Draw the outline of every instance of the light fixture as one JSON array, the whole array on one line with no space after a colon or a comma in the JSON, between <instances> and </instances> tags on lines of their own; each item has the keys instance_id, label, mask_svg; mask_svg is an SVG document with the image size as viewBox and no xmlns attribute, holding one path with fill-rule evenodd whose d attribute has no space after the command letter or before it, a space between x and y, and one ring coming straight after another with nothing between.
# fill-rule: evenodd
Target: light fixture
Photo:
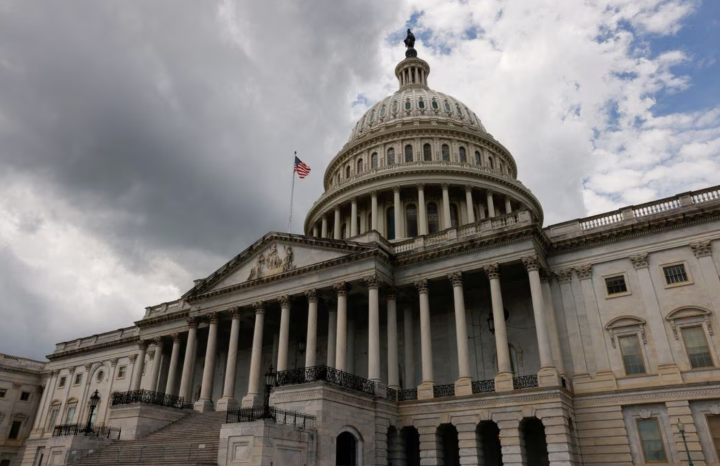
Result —
<instances>
[{"instance_id":1,"label":"light fixture","mask_svg":"<svg viewBox=\"0 0 720 466\"><path fill-rule=\"evenodd\" d=\"M490 333L494 335L495 333L494 318L492 313L491 311L490 315L487 320L488 326Z\"/></svg>"},{"instance_id":2,"label":"light fixture","mask_svg":"<svg viewBox=\"0 0 720 466\"><path fill-rule=\"evenodd\" d=\"M305 341L299 341L298 344L298 350L301 355L304 355L306 350L306 345Z\"/></svg>"},{"instance_id":3,"label":"light fixture","mask_svg":"<svg viewBox=\"0 0 720 466\"><path fill-rule=\"evenodd\" d=\"M276 384L276 379L277 373L273 370L273 366L271 364L268 370L265 375L265 393L264 400L263 413L260 419L275 419L270 409L269 400L272 389Z\"/></svg>"},{"instance_id":4,"label":"light fixture","mask_svg":"<svg viewBox=\"0 0 720 466\"><path fill-rule=\"evenodd\" d=\"M685 427L681 420L678 418L677 426L679 431L681 434L685 449L688 460L688 466L694 466L689 450L686 439L685 434Z\"/></svg>"},{"instance_id":5,"label":"light fixture","mask_svg":"<svg viewBox=\"0 0 720 466\"><path fill-rule=\"evenodd\" d=\"M95 390L94 394L90 397L89 402L89 411L88 418L85 429L82 431L87 435L93 433L92 424L93 414L99 403L100 399L99 395L98 390Z\"/></svg>"}]
</instances>

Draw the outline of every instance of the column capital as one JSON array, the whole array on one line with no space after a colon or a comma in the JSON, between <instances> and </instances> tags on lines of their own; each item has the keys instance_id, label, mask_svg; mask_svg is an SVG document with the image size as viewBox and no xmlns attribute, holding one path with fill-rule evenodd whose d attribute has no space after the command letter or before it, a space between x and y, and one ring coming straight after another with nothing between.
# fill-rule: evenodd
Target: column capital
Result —
<instances>
[{"instance_id":1,"label":"column capital","mask_svg":"<svg viewBox=\"0 0 720 466\"><path fill-rule=\"evenodd\" d=\"M289 295L283 295L278 298L278 300L282 308L289 308L291 303L291 299Z\"/></svg>"},{"instance_id":2,"label":"column capital","mask_svg":"<svg viewBox=\"0 0 720 466\"><path fill-rule=\"evenodd\" d=\"M426 279L417 280L414 284L420 294L427 293L428 293L428 280Z\"/></svg>"},{"instance_id":3,"label":"column capital","mask_svg":"<svg viewBox=\"0 0 720 466\"><path fill-rule=\"evenodd\" d=\"M472 192L473 187L469 185L465 185L464 187L466 192Z\"/></svg>"},{"instance_id":4,"label":"column capital","mask_svg":"<svg viewBox=\"0 0 720 466\"><path fill-rule=\"evenodd\" d=\"M441 186L443 190L447 190L449 188L449 184L447 183L442 183Z\"/></svg>"},{"instance_id":5,"label":"column capital","mask_svg":"<svg viewBox=\"0 0 720 466\"><path fill-rule=\"evenodd\" d=\"M84 366L86 372L90 372L92 368L92 364L90 363L86 364Z\"/></svg>"},{"instance_id":6,"label":"column capital","mask_svg":"<svg viewBox=\"0 0 720 466\"><path fill-rule=\"evenodd\" d=\"M178 332L175 332L170 335L172 339L173 343L179 343L180 341L180 337Z\"/></svg>"},{"instance_id":7,"label":"column capital","mask_svg":"<svg viewBox=\"0 0 720 466\"><path fill-rule=\"evenodd\" d=\"M559 283L570 283L572 280L572 268L567 268L565 269L560 269L553 272L553 273L557 278Z\"/></svg>"},{"instance_id":8,"label":"column capital","mask_svg":"<svg viewBox=\"0 0 720 466\"><path fill-rule=\"evenodd\" d=\"M119 358L115 357L110 359L110 363L111 367L116 367L116 366L118 362Z\"/></svg>"},{"instance_id":9,"label":"column capital","mask_svg":"<svg viewBox=\"0 0 720 466\"><path fill-rule=\"evenodd\" d=\"M495 279L499 279L500 277L499 263L495 263L491 264L483 265L483 269L489 280Z\"/></svg>"},{"instance_id":10,"label":"column capital","mask_svg":"<svg viewBox=\"0 0 720 466\"><path fill-rule=\"evenodd\" d=\"M357 201L357 197L355 196L351 198L351 203L355 203L356 205Z\"/></svg>"},{"instance_id":11,"label":"column capital","mask_svg":"<svg viewBox=\"0 0 720 466\"><path fill-rule=\"evenodd\" d=\"M138 356L138 354L131 354L129 357L130 362L134 363L136 360Z\"/></svg>"},{"instance_id":12,"label":"column capital","mask_svg":"<svg viewBox=\"0 0 720 466\"><path fill-rule=\"evenodd\" d=\"M553 273L548 269L544 268L540 268L539 273L540 277L540 281L543 283L551 281Z\"/></svg>"},{"instance_id":13,"label":"column capital","mask_svg":"<svg viewBox=\"0 0 720 466\"><path fill-rule=\"evenodd\" d=\"M335 207L335 212L339 212L340 208L340 206L338 203Z\"/></svg>"},{"instance_id":14,"label":"column capital","mask_svg":"<svg viewBox=\"0 0 720 466\"><path fill-rule=\"evenodd\" d=\"M448 278L451 282L453 287L462 287L463 285L463 279L462 272L454 272L449 274L448 273Z\"/></svg>"},{"instance_id":15,"label":"column capital","mask_svg":"<svg viewBox=\"0 0 720 466\"><path fill-rule=\"evenodd\" d=\"M256 315L260 314L260 315L264 314L264 301L261 300L254 303L253 304L253 308L255 309Z\"/></svg>"},{"instance_id":16,"label":"column capital","mask_svg":"<svg viewBox=\"0 0 720 466\"><path fill-rule=\"evenodd\" d=\"M376 190L372 190L370 194L371 194L372 197L377 197L378 193L378 191Z\"/></svg>"},{"instance_id":17,"label":"column capital","mask_svg":"<svg viewBox=\"0 0 720 466\"><path fill-rule=\"evenodd\" d=\"M156 353L155 350L149 350L147 354L149 359L154 359L155 353Z\"/></svg>"},{"instance_id":18,"label":"column capital","mask_svg":"<svg viewBox=\"0 0 720 466\"><path fill-rule=\"evenodd\" d=\"M369 276L363 278L364 281L368 289L373 289L377 290L379 287L380 282L378 279L377 275L373 275Z\"/></svg>"},{"instance_id":19,"label":"column capital","mask_svg":"<svg viewBox=\"0 0 720 466\"><path fill-rule=\"evenodd\" d=\"M138 342L138 349L142 351L147 350L148 344L147 340L141 340L139 341Z\"/></svg>"},{"instance_id":20,"label":"column capital","mask_svg":"<svg viewBox=\"0 0 720 466\"><path fill-rule=\"evenodd\" d=\"M163 337L159 336L152 339L152 343L157 347L162 345L162 338Z\"/></svg>"},{"instance_id":21,"label":"column capital","mask_svg":"<svg viewBox=\"0 0 720 466\"><path fill-rule=\"evenodd\" d=\"M196 318L194 317L190 317L188 318L187 319L187 323L189 328L197 328L198 326L198 322Z\"/></svg>"},{"instance_id":22,"label":"column capital","mask_svg":"<svg viewBox=\"0 0 720 466\"><path fill-rule=\"evenodd\" d=\"M688 243L690 247L693 251L694 255L698 258L706 256L712 256L712 244L711 240L701 241Z\"/></svg>"},{"instance_id":23,"label":"column capital","mask_svg":"<svg viewBox=\"0 0 720 466\"><path fill-rule=\"evenodd\" d=\"M635 269L648 268L649 266L649 253L641 253L639 254L628 256L633 265Z\"/></svg>"},{"instance_id":24,"label":"column capital","mask_svg":"<svg viewBox=\"0 0 720 466\"><path fill-rule=\"evenodd\" d=\"M535 271L539 271L541 266L539 257L536 255L532 255L534 256L530 256L522 257L521 259L527 271L528 272Z\"/></svg>"},{"instance_id":25,"label":"column capital","mask_svg":"<svg viewBox=\"0 0 720 466\"><path fill-rule=\"evenodd\" d=\"M345 281L342 282L334 283L333 288L336 292L338 296L347 296L348 287Z\"/></svg>"},{"instance_id":26,"label":"column capital","mask_svg":"<svg viewBox=\"0 0 720 466\"><path fill-rule=\"evenodd\" d=\"M315 289L310 289L312 290L307 290L305 293L306 299L307 297L308 302L315 303L319 302L318 301L318 297L317 290Z\"/></svg>"},{"instance_id":27,"label":"column capital","mask_svg":"<svg viewBox=\"0 0 720 466\"><path fill-rule=\"evenodd\" d=\"M229 310L232 319L238 319L241 317L242 311L240 307L238 306L236 306L229 309Z\"/></svg>"},{"instance_id":28,"label":"column capital","mask_svg":"<svg viewBox=\"0 0 720 466\"><path fill-rule=\"evenodd\" d=\"M69 373L71 376L75 373L76 367L77 366L73 366L69 368L68 369Z\"/></svg>"},{"instance_id":29,"label":"column capital","mask_svg":"<svg viewBox=\"0 0 720 466\"><path fill-rule=\"evenodd\" d=\"M424 186L426 186L422 183L418 183L416 186L418 190L424 190Z\"/></svg>"},{"instance_id":30,"label":"column capital","mask_svg":"<svg viewBox=\"0 0 720 466\"><path fill-rule=\"evenodd\" d=\"M216 324L218 323L219 313L217 312L212 312L206 315L209 319L209 323L212 324Z\"/></svg>"},{"instance_id":31,"label":"column capital","mask_svg":"<svg viewBox=\"0 0 720 466\"><path fill-rule=\"evenodd\" d=\"M399 193L401 188L399 186L395 186L394 188L393 186L393 192L395 193Z\"/></svg>"},{"instance_id":32,"label":"column capital","mask_svg":"<svg viewBox=\"0 0 720 466\"><path fill-rule=\"evenodd\" d=\"M387 289L386 296L387 300L393 300L393 301L397 300L397 289L394 287L390 287Z\"/></svg>"},{"instance_id":33,"label":"column capital","mask_svg":"<svg viewBox=\"0 0 720 466\"><path fill-rule=\"evenodd\" d=\"M591 279L592 277L592 269L593 265L591 264L585 264L574 267L579 279L582 280Z\"/></svg>"}]
</instances>

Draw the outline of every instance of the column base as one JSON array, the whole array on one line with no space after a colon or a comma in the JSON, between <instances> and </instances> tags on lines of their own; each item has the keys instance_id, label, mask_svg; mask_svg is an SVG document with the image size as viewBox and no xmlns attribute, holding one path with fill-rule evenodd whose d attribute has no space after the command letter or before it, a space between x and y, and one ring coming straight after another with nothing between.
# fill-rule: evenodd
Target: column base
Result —
<instances>
[{"instance_id":1,"label":"column base","mask_svg":"<svg viewBox=\"0 0 720 466\"><path fill-rule=\"evenodd\" d=\"M228 398L222 397L217 403L215 410L218 411L227 411L234 410L238 408L238 402L236 399L228 397Z\"/></svg>"},{"instance_id":2,"label":"column base","mask_svg":"<svg viewBox=\"0 0 720 466\"><path fill-rule=\"evenodd\" d=\"M589 374L579 374L574 377L573 384L574 393L584 393L598 391L617 390L617 382L613 372L609 371L604 371L602 372L598 372L594 378L591 378Z\"/></svg>"},{"instance_id":3,"label":"column base","mask_svg":"<svg viewBox=\"0 0 720 466\"><path fill-rule=\"evenodd\" d=\"M682 384L683 382L682 376L678 367L675 363L669 363L665 364L658 364L658 374L660 378L663 385L667 385Z\"/></svg>"},{"instance_id":4,"label":"column base","mask_svg":"<svg viewBox=\"0 0 720 466\"><path fill-rule=\"evenodd\" d=\"M513 374L508 372L509 373L498 373L495 378L495 392L506 392L514 390L513 383Z\"/></svg>"},{"instance_id":5,"label":"column base","mask_svg":"<svg viewBox=\"0 0 720 466\"><path fill-rule=\"evenodd\" d=\"M539 387L556 387L561 385L560 377L555 367L548 367L544 368L541 368L537 375L538 379L538 383Z\"/></svg>"},{"instance_id":6,"label":"column base","mask_svg":"<svg viewBox=\"0 0 720 466\"><path fill-rule=\"evenodd\" d=\"M195 402L193 409L201 413L214 411L214 403L210 400L202 400L202 399Z\"/></svg>"},{"instance_id":7,"label":"column base","mask_svg":"<svg viewBox=\"0 0 720 466\"><path fill-rule=\"evenodd\" d=\"M262 406L264 401L262 396L258 394L249 394L244 396L241 404L242 408L249 408L257 406Z\"/></svg>"},{"instance_id":8,"label":"column base","mask_svg":"<svg viewBox=\"0 0 720 466\"><path fill-rule=\"evenodd\" d=\"M431 382L424 382L419 385L417 389L417 399L419 400L434 399L434 382L430 381Z\"/></svg>"},{"instance_id":9,"label":"column base","mask_svg":"<svg viewBox=\"0 0 720 466\"><path fill-rule=\"evenodd\" d=\"M461 396L472 395L472 378L468 377L463 377L458 379L455 383L455 396Z\"/></svg>"}]
</instances>

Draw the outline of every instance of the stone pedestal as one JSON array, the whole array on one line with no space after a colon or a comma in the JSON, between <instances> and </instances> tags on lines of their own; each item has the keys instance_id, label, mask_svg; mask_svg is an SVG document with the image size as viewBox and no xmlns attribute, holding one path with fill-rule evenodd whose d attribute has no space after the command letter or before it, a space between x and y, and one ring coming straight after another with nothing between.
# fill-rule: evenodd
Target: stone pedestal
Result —
<instances>
[{"instance_id":1,"label":"stone pedestal","mask_svg":"<svg viewBox=\"0 0 720 466\"><path fill-rule=\"evenodd\" d=\"M472 394L472 379L468 377L458 379L455 383L455 396L464 396Z\"/></svg>"},{"instance_id":2,"label":"stone pedestal","mask_svg":"<svg viewBox=\"0 0 720 466\"><path fill-rule=\"evenodd\" d=\"M495 380L495 392L507 392L513 390L513 374L508 372L509 373L500 373L496 375Z\"/></svg>"},{"instance_id":3,"label":"stone pedestal","mask_svg":"<svg viewBox=\"0 0 720 466\"><path fill-rule=\"evenodd\" d=\"M589 374L580 374L576 375L573 381L573 388L575 393L585 393L590 392L616 390L617 388L617 382L613 373L609 371L598 372L594 378L591 378Z\"/></svg>"},{"instance_id":4,"label":"stone pedestal","mask_svg":"<svg viewBox=\"0 0 720 466\"><path fill-rule=\"evenodd\" d=\"M244 396L241 404L242 408L248 408L256 406L261 406L263 403L263 397L258 394L249 394Z\"/></svg>"},{"instance_id":5,"label":"stone pedestal","mask_svg":"<svg viewBox=\"0 0 720 466\"><path fill-rule=\"evenodd\" d=\"M683 382L682 376L680 371L677 365L673 363L667 364L658 364L658 374L660 377L662 385L667 385L682 384Z\"/></svg>"},{"instance_id":6,"label":"stone pedestal","mask_svg":"<svg viewBox=\"0 0 720 466\"><path fill-rule=\"evenodd\" d=\"M538 377L538 383L539 387L554 387L561 386L561 381L558 373L555 367L548 367L546 368L541 368L537 375Z\"/></svg>"},{"instance_id":7,"label":"stone pedestal","mask_svg":"<svg viewBox=\"0 0 720 466\"><path fill-rule=\"evenodd\" d=\"M313 466L317 465L317 450L315 442L316 432L312 429L300 429L289 425L277 424L271 421L258 420L251 422L224 424L220 433L217 464L221 466L236 464L250 466L292 465L302 465Z\"/></svg>"},{"instance_id":8,"label":"stone pedestal","mask_svg":"<svg viewBox=\"0 0 720 466\"><path fill-rule=\"evenodd\" d=\"M199 412L201 413L213 411L215 410L214 403L210 400L198 400L194 405L194 410Z\"/></svg>"},{"instance_id":9,"label":"stone pedestal","mask_svg":"<svg viewBox=\"0 0 720 466\"><path fill-rule=\"evenodd\" d=\"M217 402L215 410L218 411L228 411L237 409L239 405L238 401L234 398L222 398Z\"/></svg>"},{"instance_id":10,"label":"stone pedestal","mask_svg":"<svg viewBox=\"0 0 720 466\"><path fill-rule=\"evenodd\" d=\"M107 426L121 428L120 440L133 440L141 438L178 420L190 414L189 410L158 406L139 404L112 407L107 424Z\"/></svg>"},{"instance_id":11,"label":"stone pedestal","mask_svg":"<svg viewBox=\"0 0 720 466\"><path fill-rule=\"evenodd\" d=\"M429 382L424 382L419 385L417 389L417 394L418 400L425 400L434 398L434 392L433 388L435 383Z\"/></svg>"}]
</instances>

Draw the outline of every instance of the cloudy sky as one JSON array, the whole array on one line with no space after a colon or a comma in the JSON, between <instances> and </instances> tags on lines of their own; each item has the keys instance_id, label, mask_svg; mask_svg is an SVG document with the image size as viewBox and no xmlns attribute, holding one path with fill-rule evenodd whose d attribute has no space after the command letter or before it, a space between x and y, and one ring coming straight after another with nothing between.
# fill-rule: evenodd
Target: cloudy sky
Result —
<instances>
[{"instance_id":1,"label":"cloudy sky","mask_svg":"<svg viewBox=\"0 0 720 466\"><path fill-rule=\"evenodd\" d=\"M405 56L402 41L406 27L415 29L419 54L431 64L430 85L467 103L481 118L490 132L515 154L521 179L540 198L549 224L720 183L720 51L720 2L709 0L467 0L259 1L135 0L0 0L0 352L42 358L58 342L127 326L143 315L144 307L173 299L268 231L287 230L293 150L314 169L310 177L296 184L294 232L299 232L305 212L322 192L322 171L347 138L351 127L368 105L395 91L394 65Z\"/></svg>"}]
</instances>

